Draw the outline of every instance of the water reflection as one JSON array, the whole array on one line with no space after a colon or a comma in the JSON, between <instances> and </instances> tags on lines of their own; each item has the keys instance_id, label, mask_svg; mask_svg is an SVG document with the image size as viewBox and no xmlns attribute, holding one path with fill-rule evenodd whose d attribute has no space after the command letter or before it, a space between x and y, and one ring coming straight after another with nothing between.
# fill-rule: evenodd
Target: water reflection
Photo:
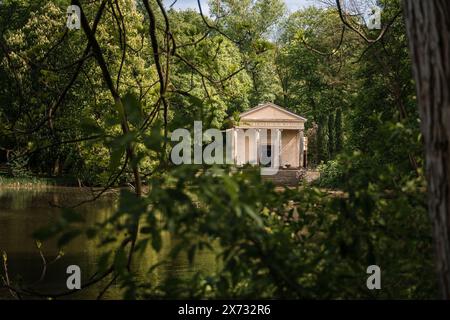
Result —
<instances>
[{"instance_id":1,"label":"water reflection","mask_svg":"<svg viewBox=\"0 0 450 320\"><path fill-rule=\"evenodd\" d=\"M0 189L0 251L8 252L8 266L10 278L28 283L33 283L40 278L42 270L42 261L31 234L38 228L45 226L54 221L62 213L56 206L69 205L77 203L87 199L91 196L89 192L73 188L49 187L23 190L13 189ZM93 241L81 236L64 248L64 256L53 264L49 266L44 281L35 288L47 292L55 292L66 291L66 269L68 265L75 264L81 267L83 280L87 280L97 269L98 259L102 252ZM134 266L138 272L140 278L145 277L153 283L158 282L168 277L179 277L186 278L192 276L196 271L213 272L217 268L215 256L212 252L201 252L197 255L194 265L190 266L185 254L164 265L149 278L147 271L150 266L162 260L176 241L168 234L163 234L163 241L164 246L159 254L150 250L135 261ZM116 195L112 194L95 201L85 204L77 209L84 217L88 224L103 221L109 217L114 211ZM57 256L59 251L55 241L44 242L43 251L48 261L52 261ZM99 291L99 285L67 298L95 299ZM122 295L121 289L114 285L103 298L110 299L120 299ZM0 298L10 298L9 292L0 290Z\"/></svg>"}]
</instances>

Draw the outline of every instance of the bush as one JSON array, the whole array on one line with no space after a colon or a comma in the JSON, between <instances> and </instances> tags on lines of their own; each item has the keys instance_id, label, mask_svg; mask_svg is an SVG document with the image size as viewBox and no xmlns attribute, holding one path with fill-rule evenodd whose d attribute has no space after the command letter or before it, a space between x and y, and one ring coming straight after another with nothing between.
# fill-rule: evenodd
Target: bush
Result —
<instances>
[{"instance_id":1,"label":"bush","mask_svg":"<svg viewBox=\"0 0 450 320\"><path fill-rule=\"evenodd\" d=\"M52 236L59 236L59 243L85 232L88 237L95 237L104 249L115 241L117 250L112 250L105 255L98 274L102 274L111 264L116 273L118 282L125 290L125 298L214 298L218 299L239 298L339 299L360 298L423 298L436 296L430 230L426 215L424 194L416 191L421 184L419 179L396 193L387 193L375 185L341 196L331 196L314 188L305 187L280 191L271 184L262 182L258 172L249 170L235 174L215 168L199 171L186 166L176 168L165 174L152 180L149 193L139 198L129 191L122 190L117 211L105 224L85 226L71 214L63 214L59 224L35 233L40 241ZM199 271L189 279L168 278L160 284L150 281L162 263L168 263L184 252L192 263L199 250L210 250L217 255L219 270ZM163 234L169 232L179 243L171 249L166 261L156 261L145 278L126 268L130 250L124 245L133 232L140 233L135 248L136 254L148 250L161 251L163 247ZM384 290L371 291L366 288L366 268L371 264L379 265L383 271Z\"/></svg>"},{"instance_id":2,"label":"bush","mask_svg":"<svg viewBox=\"0 0 450 320\"><path fill-rule=\"evenodd\" d=\"M325 163L321 163L318 167L320 174L320 178L317 184L321 187L333 188L337 188L342 185L342 179L344 178L342 165L340 164L339 160L331 160Z\"/></svg>"}]
</instances>

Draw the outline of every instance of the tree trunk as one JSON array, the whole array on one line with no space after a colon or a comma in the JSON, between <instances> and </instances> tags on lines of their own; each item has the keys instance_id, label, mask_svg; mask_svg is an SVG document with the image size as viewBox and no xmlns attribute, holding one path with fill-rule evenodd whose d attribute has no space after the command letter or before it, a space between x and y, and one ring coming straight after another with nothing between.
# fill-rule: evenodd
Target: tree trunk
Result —
<instances>
[{"instance_id":1,"label":"tree trunk","mask_svg":"<svg viewBox=\"0 0 450 320\"><path fill-rule=\"evenodd\" d=\"M450 102L449 97L450 89L450 2L446 0L405 0L405 9L407 30L412 54L414 74L417 86L417 96L419 104L423 138L425 142L427 180L428 190L428 207L433 229L433 236L436 253L438 280L443 299L450 299L450 160L449 140L450 136Z\"/></svg>"},{"instance_id":2,"label":"tree trunk","mask_svg":"<svg viewBox=\"0 0 450 320\"><path fill-rule=\"evenodd\" d=\"M334 128L335 122L335 118L334 113L332 110L328 116L328 158L330 161L333 157L335 152L334 148L335 144L335 126Z\"/></svg>"},{"instance_id":3,"label":"tree trunk","mask_svg":"<svg viewBox=\"0 0 450 320\"><path fill-rule=\"evenodd\" d=\"M335 150L336 154L341 152L342 150L343 140L342 121L342 111L339 107L336 111L335 124L334 123L335 131Z\"/></svg>"}]
</instances>

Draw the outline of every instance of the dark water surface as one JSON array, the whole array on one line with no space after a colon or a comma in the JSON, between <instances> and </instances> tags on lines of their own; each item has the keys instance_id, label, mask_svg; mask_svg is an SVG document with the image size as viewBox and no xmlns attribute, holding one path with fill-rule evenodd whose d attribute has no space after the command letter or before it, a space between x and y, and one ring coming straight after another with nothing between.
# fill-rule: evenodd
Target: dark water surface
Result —
<instances>
[{"instance_id":1,"label":"dark water surface","mask_svg":"<svg viewBox=\"0 0 450 320\"><path fill-rule=\"evenodd\" d=\"M31 235L37 228L45 226L54 221L61 214L61 210L56 206L68 206L90 198L90 192L75 188L50 187L27 189L0 188L0 255L4 250L8 256L8 274L12 281L21 281L27 284L35 283L41 277L42 269L42 259ZM66 270L67 266L74 264L81 267L83 282L90 278L97 270L97 261L103 251L98 247L96 243L83 237L79 237L65 247L63 257L49 266L44 280L35 286L37 290L45 292L56 292L67 291L66 284L67 275ZM186 255L181 254L176 260L171 260L159 268L150 276L147 271L150 266L162 260L176 240L166 233L163 237L163 248L159 254L149 249L142 257L137 257L134 262L134 270L138 270L139 277L153 283L158 282L169 277L177 277L186 278L190 277L197 271L214 272L217 267L215 256L212 252L200 252L196 257L194 265L190 266ZM90 202L77 209L84 217L88 225L105 220L114 212L116 196L108 195L94 202ZM66 298L95 299L106 282ZM43 244L43 251L48 261L53 261L59 251L56 245L56 241L48 241ZM113 286L103 298L110 299L120 299L122 295L121 289L117 286ZM0 299L12 298L8 291L0 289ZM0 274L4 276L4 266L0 266Z\"/></svg>"}]
</instances>

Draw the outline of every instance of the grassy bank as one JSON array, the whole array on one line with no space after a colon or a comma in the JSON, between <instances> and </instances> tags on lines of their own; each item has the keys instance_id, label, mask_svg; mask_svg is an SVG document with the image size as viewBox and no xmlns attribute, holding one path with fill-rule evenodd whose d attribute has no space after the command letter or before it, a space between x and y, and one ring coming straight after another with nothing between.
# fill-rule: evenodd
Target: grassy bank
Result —
<instances>
[{"instance_id":1,"label":"grassy bank","mask_svg":"<svg viewBox=\"0 0 450 320\"><path fill-rule=\"evenodd\" d=\"M18 187L22 188L31 187L61 186L78 186L77 182L73 179L68 177L40 177L36 176L24 177L12 177L0 175L0 187Z\"/></svg>"}]
</instances>

